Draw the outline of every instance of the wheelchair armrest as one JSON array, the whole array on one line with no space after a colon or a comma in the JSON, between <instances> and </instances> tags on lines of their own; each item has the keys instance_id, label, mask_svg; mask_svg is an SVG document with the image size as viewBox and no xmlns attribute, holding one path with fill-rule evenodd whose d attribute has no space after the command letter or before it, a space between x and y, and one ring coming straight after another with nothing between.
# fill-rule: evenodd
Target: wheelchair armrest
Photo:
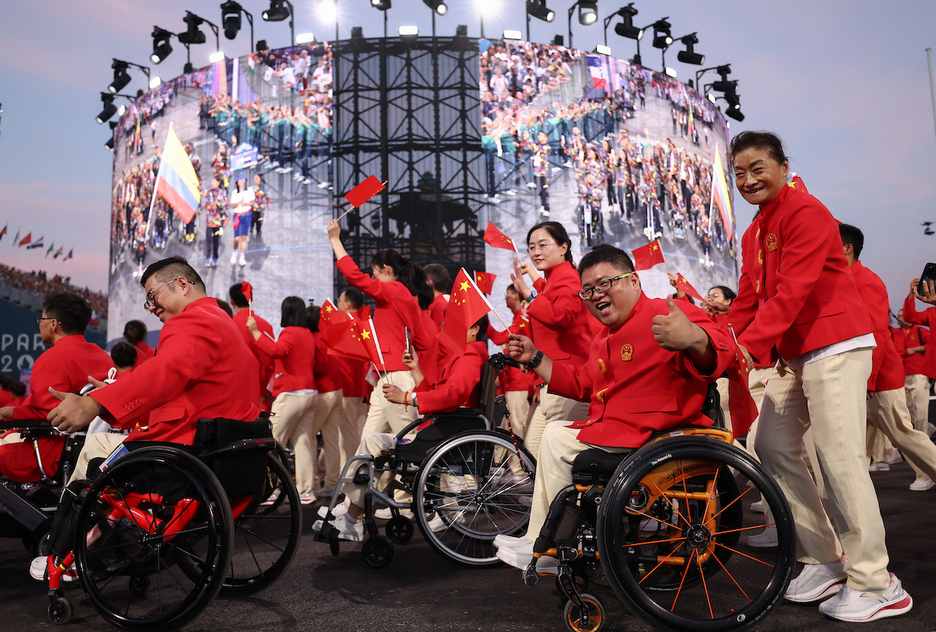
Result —
<instances>
[{"instance_id":1,"label":"wheelchair armrest","mask_svg":"<svg viewBox=\"0 0 936 632\"><path fill-rule=\"evenodd\" d=\"M29 428L52 428L51 424L46 420L16 420L2 419L0 422L0 430L24 429Z\"/></svg>"},{"instance_id":2,"label":"wheelchair armrest","mask_svg":"<svg viewBox=\"0 0 936 632\"><path fill-rule=\"evenodd\" d=\"M236 441L222 447L200 454L199 458L203 460L208 460L222 455L226 456L233 453L256 450L272 451L276 446L276 441L272 438L260 438L258 439L244 439Z\"/></svg>"},{"instance_id":3,"label":"wheelchair armrest","mask_svg":"<svg viewBox=\"0 0 936 632\"><path fill-rule=\"evenodd\" d=\"M520 364L509 356L503 353L497 353L490 356L487 362L503 371L506 367L521 368Z\"/></svg>"},{"instance_id":4,"label":"wheelchair armrest","mask_svg":"<svg viewBox=\"0 0 936 632\"><path fill-rule=\"evenodd\" d=\"M414 421L409 424L395 436L394 444L398 443L404 439L406 435L419 426L428 421L432 422L430 416L425 418L420 418Z\"/></svg>"}]
</instances>

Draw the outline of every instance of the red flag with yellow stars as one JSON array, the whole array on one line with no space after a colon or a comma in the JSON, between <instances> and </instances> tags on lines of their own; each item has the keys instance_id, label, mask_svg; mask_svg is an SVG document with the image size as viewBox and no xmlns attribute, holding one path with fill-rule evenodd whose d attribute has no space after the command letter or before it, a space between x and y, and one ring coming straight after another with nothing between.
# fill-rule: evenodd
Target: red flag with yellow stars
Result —
<instances>
[{"instance_id":1,"label":"red flag with yellow stars","mask_svg":"<svg viewBox=\"0 0 936 632\"><path fill-rule=\"evenodd\" d=\"M516 251L516 247L513 241L502 232L490 221L484 233L483 240L492 247Z\"/></svg>"},{"instance_id":2,"label":"red flag with yellow stars","mask_svg":"<svg viewBox=\"0 0 936 632\"><path fill-rule=\"evenodd\" d=\"M800 177L794 173L789 184L790 187L795 189L801 192L808 193L808 190L805 185L801 177Z\"/></svg>"},{"instance_id":3,"label":"red flag with yellow stars","mask_svg":"<svg viewBox=\"0 0 936 632\"><path fill-rule=\"evenodd\" d=\"M359 207L385 188L384 186L375 176L371 175L344 196L349 203L356 208L360 208Z\"/></svg>"},{"instance_id":4,"label":"red flag with yellow stars","mask_svg":"<svg viewBox=\"0 0 936 632\"><path fill-rule=\"evenodd\" d=\"M706 302L705 300L697 290L679 273L677 273L677 279L676 286L677 290L681 291L690 296L704 303Z\"/></svg>"},{"instance_id":5,"label":"red flag with yellow stars","mask_svg":"<svg viewBox=\"0 0 936 632\"><path fill-rule=\"evenodd\" d=\"M635 271L650 269L656 265L665 262L661 248L658 240L654 240L648 244L632 251Z\"/></svg>"},{"instance_id":6,"label":"red flag with yellow stars","mask_svg":"<svg viewBox=\"0 0 936 632\"><path fill-rule=\"evenodd\" d=\"M372 319L368 319L367 323L361 322L362 327L360 334L360 339L367 353L370 360L374 364L377 371L386 371L384 363L384 359L380 348L376 330Z\"/></svg>"},{"instance_id":7,"label":"red flag with yellow stars","mask_svg":"<svg viewBox=\"0 0 936 632\"><path fill-rule=\"evenodd\" d=\"M326 298L320 309L320 324L319 328L322 333L324 339L324 329L353 320L351 315L341 311L333 304L329 298Z\"/></svg>"},{"instance_id":8,"label":"red flag with yellow stars","mask_svg":"<svg viewBox=\"0 0 936 632\"><path fill-rule=\"evenodd\" d=\"M475 279L477 287L482 293L490 295L493 291L493 285L497 275L480 271L475 271Z\"/></svg>"},{"instance_id":9,"label":"red flag with yellow stars","mask_svg":"<svg viewBox=\"0 0 936 632\"><path fill-rule=\"evenodd\" d=\"M364 332L367 328L367 323L351 319L320 329L323 340L329 348L328 354L349 357L370 362L371 356L362 341ZM368 332L366 337L370 338L372 334Z\"/></svg>"},{"instance_id":10,"label":"red flag with yellow stars","mask_svg":"<svg viewBox=\"0 0 936 632\"><path fill-rule=\"evenodd\" d=\"M746 434L758 415L757 407L749 391L749 376L750 368L743 353L736 347L736 361L730 365L727 371L728 381L728 406L731 418L731 424L734 437L738 437ZM737 341L732 328L729 324L729 329L737 346Z\"/></svg>"},{"instance_id":11,"label":"red flag with yellow stars","mask_svg":"<svg viewBox=\"0 0 936 632\"><path fill-rule=\"evenodd\" d=\"M468 275L463 267L456 277L438 338L454 351L463 353L467 346L467 332L479 319L493 309L490 304Z\"/></svg>"},{"instance_id":12,"label":"red flag with yellow stars","mask_svg":"<svg viewBox=\"0 0 936 632\"><path fill-rule=\"evenodd\" d=\"M242 281L241 290L244 296L248 303L252 302L252 293L253 287L250 283L246 281Z\"/></svg>"}]
</instances>

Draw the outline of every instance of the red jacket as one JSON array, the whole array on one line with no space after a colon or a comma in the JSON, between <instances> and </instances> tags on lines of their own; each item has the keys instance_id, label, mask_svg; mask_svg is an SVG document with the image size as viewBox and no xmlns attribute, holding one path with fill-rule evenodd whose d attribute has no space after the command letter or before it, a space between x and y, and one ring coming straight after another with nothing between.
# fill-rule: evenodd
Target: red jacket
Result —
<instances>
[{"instance_id":1,"label":"red jacket","mask_svg":"<svg viewBox=\"0 0 936 632\"><path fill-rule=\"evenodd\" d=\"M344 397L361 399L369 396L372 386L365 380L370 364L367 362L341 355L329 354L335 364L336 370L340 376L342 392Z\"/></svg>"},{"instance_id":2,"label":"red jacket","mask_svg":"<svg viewBox=\"0 0 936 632\"><path fill-rule=\"evenodd\" d=\"M837 222L823 205L808 193L789 187L784 187L777 197L762 208L742 238L742 268L738 296L732 304L728 319L743 346L761 363L773 357L772 350L775 346L781 357L788 360L817 349L872 332L871 323L843 253Z\"/></svg>"},{"instance_id":3,"label":"red jacket","mask_svg":"<svg viewBox=\"0 0 936 632\"><path fill-rule=\"evenodd\" d=\"M321 393L327 393L340 390L342 387L342 381L341 374L338 368L338 356L328 354L328 348L322 339L320 332L314 332L313 335L315 342L314 377L317 390Z\"/></svg>"},{"instance_id":4,"label":"red jacket","mask_svg":"<svg viewBox=\"0 0 936 632\"><path fill-rule=\"evenodd\" d=\"M916 299L913 295L908 294L903 306L904 316L904 320L909 323L920 325L928 327L932 330L936 325L936 307L931 307L922 312L917 312L915 303ZM925 346L926 347L922 364L922 374L932 379L936 379L936 336L930 335L928 341Z\"/></svg>"},{"instance_id":5,"label":"red jacket","mask_svg":"<svg viewBox=\"0 0 936 632\"><path fill-rule=\"evenodd\" d=\"M134 366L138 366L142 362L154 356L155 354L155 349L146 343L142 341L134 346L137 353L137 359Z\"/></svg>"},{"instance_id":6,"label":"red jacket","mask_svg":"<svg viewBox=\"0 0 936 632\"><path fill-rule=\"evenodd\" d=\"M728 332L720 328L701 310L691 305L678 305L688 318L706 331L716 351L717 365L710 375L701 375L683 353L666 351L656 342L651 331L653 316L668 314L667 302L662 299L650 299L642 294L626 321L618 330L605 329L592 343L587 362L584 367L558 362L553 363L549 392L590 403L587 420L576 421L570 427L579 428L578 441L602 446L635 448L643 445L654 432L688 424L710 426L713 421L701 413L709 384L724 373L735 359L735 346Z\"/></svg>"},{"instance_id":7,"label":"red jacket","mask_svg":"<svg viewBox=\"0 0 936 632\"><path fill-rule=\"evenodd\" d=\"M419 415L424 416L444 412L450 412L460 407L478 408L480 385L484 365L488 358L487 347L483 343L476 341L469 344L462 355L453 357L443 369L439 381L433 384L426 378L416 389Z\"/></svg>"},{"instance_id":8,"label":"red jacket","mask_svg":"<svg viewBox=\"0 0 936 632\"><path fill-rule=\"evenodd\" d=\"M895 346L902 357L906 376L923 374L925 362L925 353L916 353L908 355L908 350L915 347L926 346L929 339L929 331L916 325L911 325L906 329L899 327L892 327L891 331Z\"/></svg>"},{"instance_id":9,"label":"red jacket","mask_svg":"<svg viewBox=\"0 0 936 632\"><path fill-rule=\"evenodd\" d=\"M448 303L448 299L446 299L444 293L435 297L428 309L430 315L437 328L440 329L443 321L446 308Z\"/></svg>"},{"instance_id":10,"label":"red jacket","mask_svg":"<svg viewBox=\"0 0 936 632\"><path fill-rule=\"evenodd\" d=\"M502 393L509 391L525 391L530 392L537 377L533 371L525 373L522 369L507 366L506 373L502 378L497 392ZM508 342L511 333L530 337L530 329L529 322L523 315L521 309L513 313L513 321L506 331L498 331L489 325L487 332L488 338L495 344L502 346Z\"/></svg>"},{"instance_id":11,"label":"red jacket","mask_svg":"<svg viewBox=\"0 0 936 632\"><path fill-rule=\"evenodd\" d=\"M417 300L401 282L383 283L363 273L348 255L337 260L337 266L350 284L375 300L377 308L372 315L386 368L390 371L408 371L401 360L405 345L405 328L409 327L411 338L419 356L425 355L432 345L432 333L423 326L422 315Z\"/></svg>"},{"instance_id":12,"label":"red jacket","mask_svg":"<svg viewBox=\"0 0 936 632\"><path fill-rule=\"evenodd\" d=\"M247 319L252 315L263 338L267 334L273 337L273 329L269 322L258 316L256 312L249 310L240 310L234 314L233 320L250 350L260 365L259 378L262 393L266 391L268 384L274 373L274 363L271 357L259 349L250 331L246 325Z\"/></svg>"},{"instance_id":13,"label":"red jacket","mask_svg":"<svg viewBox=\"0 0 936 632\"><path fill-rule=\"evenodd\" d=\"M585 363L594 334L590 321L594 320L578 295L581 285L578 274L570 262L566 261L545 273L545 279L539 278L534 286L538 293L537 297L528 305L527 314L530 320L531 337L538 348L552 359L579 365Z\"/></svg>"},{"instance_id":14,"label":"red jacket","mask_svg":"<svg viewBox=\"0 0 936 632\"><path fill-rule=\"evenodd\" d=\"M113 383L90 394L113 416L112 424L117 427L133 428L127 440L162 441L192 445L198 418L226 418L252 421L258 414L259 389L257 364L227 313L221 310L213 296L198 300L187 306L183 312L167 320L160 334L159 353ZM134 428L137 421L144 425Z\"/></svg>"},{"instance_id":15,"label":"red jacket","mask_svg":"<svg viewBox=\"0 0 936 632\"><path fill-rule=\"evenodd\" d=\"M866 307L871 320L876 347L873 351L872 362L872 371L868 381L868 391L882 391L903 388L905 378L903 363L890 335L889 326L889 302L885 285L877 275L865 267L859 261L849 267L856 281L860 295Z\"/></svg>"},{"instance_id":16,"label":"red jacket","mask_svg":"<svg viewBox=\"0 0 936 632\"><path fill-rule=\"evenodd\" d=\"M296 390L317 388L314 373L316 353L316 341L311 331L305 327L291 326L283 329L276 343L262 334L256 341L259 349L274 359L275 371L273 386L273 395Z\"/></svg>"}]
</instances>

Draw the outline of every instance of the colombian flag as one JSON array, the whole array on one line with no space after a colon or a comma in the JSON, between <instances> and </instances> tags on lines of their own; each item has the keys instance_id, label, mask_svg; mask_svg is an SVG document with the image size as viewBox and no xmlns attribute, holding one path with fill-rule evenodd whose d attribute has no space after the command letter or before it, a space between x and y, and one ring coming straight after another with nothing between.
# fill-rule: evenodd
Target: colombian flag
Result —
<instances>
[{"instance_id":1,"label":"colombian flag","mask_svg":"<svg viewBox=\"0 0 936 632\"><path fill-rule=\"evenodd\" d=\"M191 162L174 130L170 127L165 145L157 178L156 189L158 193L177 213L183 221L187 223L191 221L199 207L201 194L198 188L197 176Z\"/></svg>"},{"instance_id":2,"label":"colombian flag","mask_svg":"<svg viewBox=\"0 0 936 632\"><path fill-rule=\"evenodd\" d=\"M734 230L733 228L731 207L724 169L720 157L720 152L716 151L712 179L712 202L718 207L726 232L727 238L731 240Z\"/></svg>"}]
</instances>

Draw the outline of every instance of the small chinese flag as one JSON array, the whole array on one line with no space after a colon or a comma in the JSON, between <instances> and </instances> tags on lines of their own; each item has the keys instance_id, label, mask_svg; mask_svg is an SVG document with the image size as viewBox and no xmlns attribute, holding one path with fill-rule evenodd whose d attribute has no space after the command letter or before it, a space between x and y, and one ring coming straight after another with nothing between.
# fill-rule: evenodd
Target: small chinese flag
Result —
<instances>
[{"instance_id":1,"label":"small chinese flag","mask_svg":"<svg viewBox=\"0 0 936 632\"><path fill-rule=\"evenodd\" d=\"M740 349L736 349L736 361L728 368L728 406L731 418L732 433L737 437L746 434L758 415L757 407L749 391L749 373L750 369L744 356Z\"/></svg>"},{"instance_id":2,"label":"small chinese flag","mask_svg":"<svg viewBox=\"0 0 936 632\"><path fill-rule=\"evenodd\" d=\"M801 177L793 173L789 186L801 192L808 193L808 191Z\"/></svg>"},{"instance_id":3,"label":"small chinese flag","mask_svg":"<svg viewBox=\"0 0 936 632\"><path fill-rule=\"evenodd\" d=\"M486 243L495 248L499 248L517 251L513 241L503 233L491 222L489 222L484 234L483 238Z\"/></svg>"},{"instance_id":4,"label":"small chinese flag","mask_svg":"<svg viewBox=\"0 0 936 632\"><path fill-rule=\"evenodd\" d=\"M704 303L706 301L691 284L679 273L677 273L677 281L676 286L678 290Z\"/></svg>"},{"instance_id":5,"label":"small chinese flag","mask_svg":"<svg viewBox=\"0 0 936 632\"><path fill-rule=\"evenodd\" d=\"M635 271L650 269L656 265L665 262L661 248L658 240L654 240L648 244L634 250L633 253L634 267Z\"/></svg>"},{"instance_id":6,"label":"small chinese flag","mask_svg":"<svg viewBox=\"0 0 936 632\"><path fill-rule=\"evenodd\" d=\"M253 288L251 284L246 281L242 281L241 290L248 303L252 302L252 292Z\"/></svg>"},{"instance_id":7,"label":"small chinese flag","mask_svg":"<svg viewBox=\"0 0 936 632\"><path fill-rule=\"evenodd\" d=\"M467 346L467 332L479 319L493 309L490 304L462 267L456 277L439 335L439 339L452 349L460 353L464 352Z\"/></svg>"},{"instance_id":8,"label":"small chinese flag","mask_svg":"<svg viewBox=\"0 0 936 632\"><path fill-rule=\"evenodd\" d=\"M326 298L320 310L320 330L324 335L324 329L353 320L352 316L341 311L332 303L330 299Z\"/></svg>"},{"instance_id":9,"label":"small chinese flag","mask_svg":"<svg viewBox=\"0 0 936 632\"><path fill-rule=\"evenodd\" d=\"M345 195L345 199L355 208L359 207L385 188L384 186L375 176L371 175L361 183L354 188Z\"/></svg>"},{"instance_id":10,"label":"small chinese flag","mask_svg":"<svg viewBox=\"0 0 936 632\"><path fill-rule=\"evenodd\" d=\"M338 356L349 357L370 362L371 357L362 342L362 332L367 323L351 319L320 329L322 339L329 348L329 354Z\"/></svg>"},{"instance_id":11,"label":"small chinese flag","mask_svg":"<svg viewBox=\"0 0 936 632\"><path fill-rule=\"evenodd\" d=\"M31 231L27 236L22 239L18 244L18 248L23 246L31 243Z\"/></svg>"},{"instance_id":12,"label":"small chinese flag","mask_svg":"<svg viewBox=\"0 0 936 632\"><path fill-rule=\"evenodd\" d=\"M485 294L491 295L493 291L493 285L497 275L480 271L476 271L475 275L476 277L476 284L479 290Z\"/></svg>"},{"instance_id":13,"label":"small chinese flag","mask_svg":"<svg viewBox=\"0 0 936 632\"><path fill-rule=\"evenodd\" d=\"M370 360L374 364L377 371L386 371L384 360L372 318L365 323L361 321L360 339L367 353Z\"/></svg>"}]
</instances>

